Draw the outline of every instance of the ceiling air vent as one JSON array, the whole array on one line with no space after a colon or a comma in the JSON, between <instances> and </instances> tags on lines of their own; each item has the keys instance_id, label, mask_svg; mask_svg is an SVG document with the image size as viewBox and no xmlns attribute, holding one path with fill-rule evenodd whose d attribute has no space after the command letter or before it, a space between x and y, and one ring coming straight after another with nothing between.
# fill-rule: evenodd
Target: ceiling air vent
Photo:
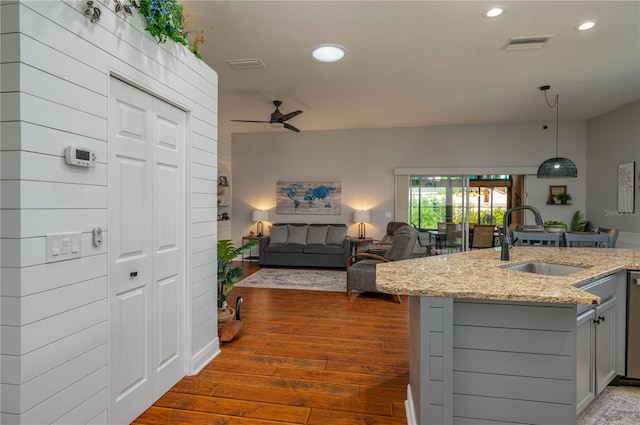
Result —
<instances>
[{"instance_id":1,"label":"ceiling air vent","mask_svg":"<svg viewBox=\"0 0 640 425\"><path fill-rule=\"evenodd\" d=\"M513 50L534 49L538 49L542 48L545 43L553 36L548 34L547 36L521 37L511 38L503 48L505 50Z\"/></svg>"},{"instance_id":2,"label":"ceiling air vent","mask_svg":"<svg viewBox=\"0 0 640 425\"><path fill-rule=\"evenodd\" d=\"M251 59L230 60L226 61L235 69L246 69L261 68L265 68L264 63L260 59L256 58L249 58Z\"/></svg>"}]
</instances>

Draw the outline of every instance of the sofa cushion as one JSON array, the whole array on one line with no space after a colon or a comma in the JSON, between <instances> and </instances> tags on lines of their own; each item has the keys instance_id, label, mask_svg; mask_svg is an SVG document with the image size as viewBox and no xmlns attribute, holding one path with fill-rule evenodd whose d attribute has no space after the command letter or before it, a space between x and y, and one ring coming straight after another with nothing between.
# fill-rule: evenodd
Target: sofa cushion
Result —
<instances>
[{"instance_id":1,"label":"sofa cushion","mask_svg":"<svg viewBox=\"0 0 640 425\"><path fill-rule=\"evenodd\" d=\"M286 242L288 244L298 244L305 245L307 242L307 232L308 226L299 226L287 225L288 230L288 234Z\"/></svg>"},{"instance_id":2,"label":"sofa cushion","mask_svg":"<svg viewBox=\"0 0 640 425\"><path fill-rule=\"evenodd\" d=\"M344 253L344 249L342 245L313 244L305 245L303 252L307 254L319 254L336 255L340 255Z\"/></svg>"},{"instance_id":3,"label":"sofa cushion","mask_svg":"<svg viewBox=\"0 0 640 425\"><path fill-rule=\"evenodd\" d=\"M309 226L307 232L307 244L321 244L325 246L327 237L328 230L328 226Z\"/></svg>"},{"instance_id":4,"label":"sofa cushion","mask_svg":"<svg viewBox=\"0 0 640 425\"><path fill-rule=\"evenodd\" d=\"M264 253L302 253L306 245L287 243L281 244L270 244L264 247Z\"/></svg>"},{"instance_id":5,"label":"sofa cushion","mask_svg":"<svg viewBox=\"0 0 640 425\"><path fill-rule=\"evenodd\" d=\"M288 226L271 226L269 244L282 244L286 243L288 235Z\"/></svg>"},{"instance_id":6,"label":"sofa cushion","mask_svg":"<svg viewBox=\"0 0 640 425\"><path fill-rule=\"evenodd\" d=\"M346 227L328 226L327 238L326 243L333 245L342 245L343 242L346 236Z\"/></svg>"}]
</instances>

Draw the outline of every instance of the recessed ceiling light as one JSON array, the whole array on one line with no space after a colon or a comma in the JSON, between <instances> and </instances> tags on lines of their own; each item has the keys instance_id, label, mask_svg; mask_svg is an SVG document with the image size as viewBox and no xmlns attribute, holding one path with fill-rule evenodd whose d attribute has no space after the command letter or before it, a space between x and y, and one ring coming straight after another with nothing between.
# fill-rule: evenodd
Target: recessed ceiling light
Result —
<instances>
[{"instance_id":1,"label":"recessed ceiling light","mask_svg":"<svg viewBox=\"0 0 640 425\"><path fill-rule=\"evenodd\" d=\"M499 7L495 7L483 13L483 16L489 18L494 18L499 16L503 14L505 10Z\"/></svg>"},{"instance_id":2,"label":"recessed ceiling light","mask_svg":"<svg viewBox=\"0 0 640 425\"><path fill-rule=\"evenodd\" d=\"M322 46L315 47L312 52L312 55L315 60L322 62L335 62L340 60L344 58L345 54L345 50L343 47L336 45L320 45Z\"/></svg>"},{"instance_id":3,"label":"recessed ceiling light","mask_svg":"<svg viewBox=\"0 0 640 425\"><path fill-rule=\"evenodd\" d=\"M596 26L596 23L593 21L587 21L575 27L575 29L579 31L583 31L591 29Z\"/></svg>"}]
</instances>

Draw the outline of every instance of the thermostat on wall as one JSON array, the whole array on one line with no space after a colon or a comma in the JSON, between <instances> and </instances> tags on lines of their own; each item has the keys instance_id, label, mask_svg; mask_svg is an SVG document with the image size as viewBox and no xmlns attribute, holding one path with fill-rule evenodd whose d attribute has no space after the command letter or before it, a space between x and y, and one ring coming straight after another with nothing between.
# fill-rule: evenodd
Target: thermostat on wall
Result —
<instances>
[{"instance_id":1,"label":"thermostat on wall","mask_svg":"<svg viewBox=\"0 0 640 425\"><path fill-rule=\"evenodd\" d=\"M89 149L78 147L68 146L65 151L65 155L66 163L70 165L80 166L85 167L94 167L96 160L96 155L94 151Z\"/></svg>"}]
</instances>

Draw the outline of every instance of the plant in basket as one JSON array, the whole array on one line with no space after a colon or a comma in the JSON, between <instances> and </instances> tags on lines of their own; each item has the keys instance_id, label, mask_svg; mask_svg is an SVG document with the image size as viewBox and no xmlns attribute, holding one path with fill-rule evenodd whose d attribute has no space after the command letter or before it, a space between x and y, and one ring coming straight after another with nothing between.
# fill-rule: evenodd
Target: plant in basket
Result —
<instances>
[{"instance_id":1,"label":"plant in basket","mask_svg":"<svg viewBox=\"0 0 640 425\"><path fill-rule=\"evenodd\" d=\"M239 247L235 247L231 240L218 240L217 247L217 279L218 301L219 318L227 316L232 317L234 313L233 308L229 308L227 302L229 294L235 285L240 279L245 271L242 268L233 266L233 260L242 254L251 250L257 245L259 241L251 241Z\"/></svg>"}]
</instances>

